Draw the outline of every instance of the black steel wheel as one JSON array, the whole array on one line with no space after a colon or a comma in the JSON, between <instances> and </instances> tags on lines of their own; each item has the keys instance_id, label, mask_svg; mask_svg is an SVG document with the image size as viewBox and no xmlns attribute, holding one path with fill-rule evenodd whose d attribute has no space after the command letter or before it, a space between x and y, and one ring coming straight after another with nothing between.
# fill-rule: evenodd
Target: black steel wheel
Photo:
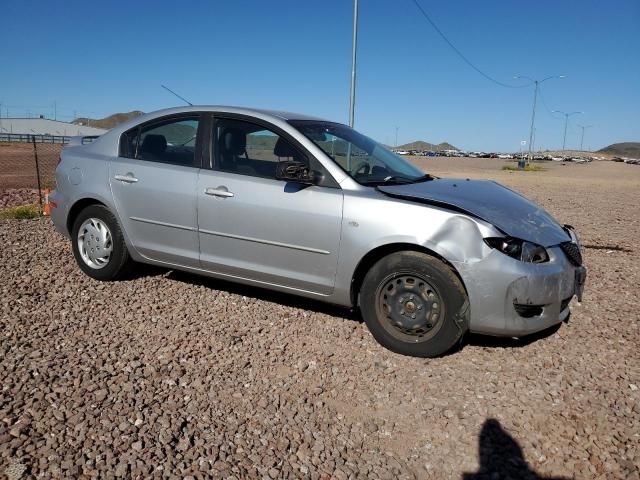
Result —
<instances>
[{"instance_id":1,"label":"black steel wheel","mask_svg":"<svg viewBox=\"0 0 640 480\"><path fill-rule=\"evenodd\" d=\"M422 342L427 341L435 335L441 326L446 313L438 289L431 285L428 280L414 273L406 272L399 272L391 275L380 283L376 293L378 301L378 317L383 319L382 325L390 334L401 341L414 342Z\"/></svg>"},{"instance_id":2,"label":"black steel wheel","mask_svg":"<svg viewBox=\"0 0 640 480\"><path fill-rule=\"evenodd\" d=\"M468 328L468 302L466 293L460 280L452 269L439 259L420 252L397 252L381 259L373 266L364 279L360 293L360 306L364 319L373 335L379 343L395 352L411 356L430 357L441 355L453 347Z\"/></svg>"}]
</instances>

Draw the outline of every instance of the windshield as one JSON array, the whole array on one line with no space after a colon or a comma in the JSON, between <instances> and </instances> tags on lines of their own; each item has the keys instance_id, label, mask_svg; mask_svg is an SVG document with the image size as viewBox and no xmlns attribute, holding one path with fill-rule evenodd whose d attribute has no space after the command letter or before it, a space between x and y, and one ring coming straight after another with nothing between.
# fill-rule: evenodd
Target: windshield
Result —
<instances>
[{"instance_id":1,"label":"windshield","mask_svg":"<svg viewBox=\"0 0 640 480\"><path fill-rule=\"evenodd\" d=\"M346 172L355 180L364 185L376 185L396 183L410 183L426 180L431 178L416 167L371 139L344 125L330 122L301 120L297 120L288 122L312 141L339 165Z\"/></svg>"}]
</instances>

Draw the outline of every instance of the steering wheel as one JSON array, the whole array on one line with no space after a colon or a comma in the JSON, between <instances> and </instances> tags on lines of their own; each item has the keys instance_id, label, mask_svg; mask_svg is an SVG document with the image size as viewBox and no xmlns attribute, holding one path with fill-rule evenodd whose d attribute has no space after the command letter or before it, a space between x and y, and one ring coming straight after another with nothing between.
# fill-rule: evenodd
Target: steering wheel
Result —
<instances>
[{"instance_id":1,"label":"steering wheel","mask_svg":"<svg viewBox=\"0 0 640 480\"><path fill-rule=\"evenodd\" d=\"M361 161L355 168L351 170L352 175L355 176L359 174L361 169L362 171L362 175L368 175L370 171L370 167L368 162L364 161Z\"/></svg>"}]
</instances>

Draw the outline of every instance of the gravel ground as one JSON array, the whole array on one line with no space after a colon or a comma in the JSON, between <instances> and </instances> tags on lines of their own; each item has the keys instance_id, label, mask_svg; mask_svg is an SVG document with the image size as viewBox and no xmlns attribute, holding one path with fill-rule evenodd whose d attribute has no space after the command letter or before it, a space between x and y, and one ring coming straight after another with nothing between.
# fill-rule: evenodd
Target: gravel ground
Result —
<instances>
[{"instance_id":1,"label":"gravel ground","mask_svg":"<svg viewBox=\"0 0 640 480\"><path fill-rule=\"evenodd\" d=\"M582 233L589 276L583 305L573 304L571 321L555 333L526 341L498 340L472 335L460 351L438 359L425 360L398 356L378 346L356 314L310 301L175 272L140 267L135 278L117 283L99 283L80 274L67 243L54 231L48 219L0 222L0 474L10 478L168 477L175 478L467 478L640 478L640 403L639 302L635 289L640 281L637 240L640 236L640 168L607 162L551 168L548 172L506 174L497 162L449 159L417 162L432 173L495 178L532 197Z\"/></svg>"},{"instance_id":2,"label":"gravel ground","mask_svg":"<svg viewBox=\"0 0 640 480\"><path fill-rule=\"evenodd\" d=\"M0 209L24 205L38 203L38 189L20 188L16 189L10 189L0 190Z\"/></svg>"}]
</instances>

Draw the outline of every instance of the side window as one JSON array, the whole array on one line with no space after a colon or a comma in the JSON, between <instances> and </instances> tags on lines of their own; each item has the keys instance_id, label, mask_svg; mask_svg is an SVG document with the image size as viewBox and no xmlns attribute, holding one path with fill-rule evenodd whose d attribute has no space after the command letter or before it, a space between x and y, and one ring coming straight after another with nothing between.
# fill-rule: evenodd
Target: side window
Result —
<instances>
[{"instance_id":1,"label":"side window","mask_svg":"<svg viewBox=\"0 0 640 480\"><path fill-rule=\"evenodd\" d=\"M181 117L155 123L125 133L121 140L121 156L143 160L186 166L193 166L195 161L196 141L199 121L198 117Z\"/></svg>"},{"instance_id":2,"label":"side window","mask_svg":"<svg viewBox=\"0 0 640 480\"><path fill-rule=\"evenodd\" d=\"M127 158L135 158L139 135L139 126L123 134L120 141L120 152L119 156Z\"/></svg>"},{"instance_id":3,"label":"side window","mask_svg":"<svg viewBox=\"0 0 640 480\"><path fill-rule=\"evenodd\" d=\"M303 154L287 140L274 132L259 125L244 121L229 119L218 119L215 123L215 142L216 166L218 170L238 174L269 178L275 178L277 163L281 161L295 160L309 165L308 157Z\"/></svg>"}]
</instances>

